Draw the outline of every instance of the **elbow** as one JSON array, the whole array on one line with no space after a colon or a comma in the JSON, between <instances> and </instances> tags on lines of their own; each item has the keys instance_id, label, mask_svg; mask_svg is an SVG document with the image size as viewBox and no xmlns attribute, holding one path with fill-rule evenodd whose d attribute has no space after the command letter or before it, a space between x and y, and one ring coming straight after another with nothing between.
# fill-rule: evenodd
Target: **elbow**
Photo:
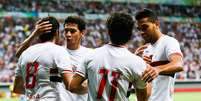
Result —
<instances>
[{"instance_id":1,"label":"elbow","mask_svg":"<svg viewBox=\"0 0 201 101\"><path fill-rule=\"evenodd\" d=\"M16 93L20 93L14 88L12 92Z\"/></svg>"},{"instance_id":2,"label":"elbow","mask_svg":"<svg viewBox=\"0 0 201 101\"><path fill-rule=\"evenodd\" d=\"M183 67L178 67L178 72L180 72L184 71Z\"/></svg>"}]
</instances>

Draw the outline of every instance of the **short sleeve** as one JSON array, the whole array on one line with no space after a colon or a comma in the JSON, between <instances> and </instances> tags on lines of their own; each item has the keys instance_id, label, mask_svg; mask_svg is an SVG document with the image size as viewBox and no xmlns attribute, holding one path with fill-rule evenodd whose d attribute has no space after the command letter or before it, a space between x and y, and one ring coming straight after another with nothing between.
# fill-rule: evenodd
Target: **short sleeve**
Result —
<instances>
[{"instance_id":1,"label":"short sleeve","mask_svg":"<svg viewBox=\"0 0 201 101\"><path fill-rule=\"evenodd\" d=\"M176 39L172 38L170 38L167 42L166 40L166 44L165 51L168 58L169 60L169 56L172 54L176 54L175 53L180 55L183 56L181 51L179 43Z\"/></svg>"},{"instance_id":2,"label":"short sleeve","mask_svg":"<svg viewBox=\"0 0 201 101\"><path fill-rule=\"evenodd\" d=\"M147 86L146 85L145 81L141 80L142 73L144 72L147 67L147 65L143 60L142 58L138 57L134 60L134 63L131 69L132 69L132 73L133 81L132 81L135 87L135 88L139 89L143 89Z\"/></svg>"},{"instance_id":3,"label":"short sleeve","mask_svg":"<svg viewBox=\"0 0 201 101\"><path fill-rule=\"evenodd\" d=\"M55 60L54 60L56 65L58 68L60 72L60 73L73 72L72 68L73 70L72 65L72 60L71 62L70 57L68 51L67 51L63 48L62 48L58 50L56 55L55 56Z\"/></svg>"},{"instance_id":4,"label":"short sleeve","mask_svg":"<svg viewBox=\"0 0 201 101\"><path fill-rule=\"evenodd\" d=\"M86 57L82 59L80 63L80 65L79 63L76 71L76 74L78 74L83 77L86 78L87 78L86 73L87 75L86 70L86 66L87 68L86 64L86 60L87 62L86 58Z\"/></svg>"}]
</instances>

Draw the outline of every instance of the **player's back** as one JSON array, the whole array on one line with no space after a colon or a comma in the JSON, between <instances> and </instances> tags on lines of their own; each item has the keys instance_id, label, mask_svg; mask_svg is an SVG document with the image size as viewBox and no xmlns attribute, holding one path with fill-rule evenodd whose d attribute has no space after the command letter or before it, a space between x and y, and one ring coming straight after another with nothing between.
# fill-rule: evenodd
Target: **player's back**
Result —
<instances>
[{"instance_id":1,"label":"player's back","mask_svg":"<svg viewBox=\"0 0 201 101\"><path fill-rule=\"evenodd\" d=\"M144 82L138 82L139 77L146 67L146 65L142 59L128 51L127 48L117 47L115 47L111 45L106 45L102 47L94 50L84 61L85 65L87 66L86 69L86 75L88 79L89 93L88 100L91 101L97 100L97 99L101 101L125 101L129 100L126 97L127 92L129 84L129 82L133 82L133 84L135 80L137 84L136 83L137 88L141 88L140 87L144 88L145 84Z\"/></svg>"},{"instance_id":2,"label":"player's back","mask_svg":"<svg viewBox=\"0 0 201 101\"><path fill-rule=\"evenodd\" d=\"M62 62L63 61L58 61L57 57L63 52L65 52L67 53L65 49L50 42L46 42L46 43L37 44L30 47L26 50L23 53L19 59L20 71L25 82L25 94L31 99L42 99L49 98L47 99L51 100L51 98L56 101L59 101L59 94L57 90L57 87L59 82L54 82L50 81L51 71L49 70L53 70L54 75L58 73L58 71L54 71L58 69L58 62ZM65 56L68 57L68 54Z\"/></svg>"}]
</instances>

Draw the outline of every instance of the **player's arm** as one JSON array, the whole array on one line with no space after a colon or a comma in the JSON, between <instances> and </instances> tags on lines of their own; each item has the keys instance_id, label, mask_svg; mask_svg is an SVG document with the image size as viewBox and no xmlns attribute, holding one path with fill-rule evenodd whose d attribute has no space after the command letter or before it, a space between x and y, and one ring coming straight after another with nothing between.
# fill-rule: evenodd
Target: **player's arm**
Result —
<instances>
[{"instance_id":1,"label":"player's arm","mask_svg":"<svg viewBox=\"0 0 201 101\"><path fill-rule=\"evenodd\" d=\"M16 76L15 78L13 92L16 93L21 94L25 94L24 82L22 77L20 76Z\"/></svg>"},{"instance_id":2,"label":"player's arm","mask_svg":"<svg viewBox=\"0 0 201 101\"><path fill-rule=\"evenodd\" d=\"M181 52L179 42L175 39L170 39L166 44L165 48L164 49L165 51L164 52L166 55L168 59L169 63L161 65L156 66L154 67L158 68L159 72L159 74L172 74L178 72L183 71L183 58L182 60L183 56ZM173 45L174 43L174 47Z\"/></svg>"},{"instance_id":3,"label":"player's arm","mask_svg":"<svg viewBox=\"0 0 201 101\"><path fill-rule=\"evenodd\" d=\"M26 39L25 39L24 43L23 41L22 43L19 48L18 47L16 54L16 56L18 59L23 52L25 50L29 47L38 35L42 33L47 32L52 28L52 24L49 24L49 21L46 21L39 24L40 20L36 23L36 25L34 31L32 32L30 36Z\"/></svg>"},{"instance_id":4,"label":"player's arm","mask_svg":"<svg viewBox=\"0 0 201 101\"><path fill-rule=\"evenodd\" d=\"M151 94L151 84L149 83L147 83L146 87L144 89L140 89L136 88L135 90L137 98L137 101L148 101L148 99Z\"/></svg>"},{"instance_id":5,"label":"player's arm","mask_svg":"<svg viewBox=\"0 0 201 101\"><path fill-rule=\"evenodd\" d=\"M66 89L68 90L69 86L73 76L73 72L68 72L70 73L62 73L62 78Z\"/></svg>"},{"instance_id":6,"label":"player's arm","mask_svg":"<svg viewBox=\"0 0 201 101\"><path fill-rule=\"evenodd\" d=\"M78 74L75 74L72 79L70 83L69 90L74 93L80 94L84 94L87 93L88 87L87 85L83 85L83 83L84 83L86 79L82 76Z\"/></svg>"},{"instance_id":7,"label":"player's arm","mask_svg":"<svg viewBox=\"0 0 201 101\"><path fill-rule=\"evenodd\" d=\"M178 72L183 71L183 67L182 69L183 64L182 55L175 53L171 54L169 57L170 63L164 65L160 65L155 68L158 68L159 72L159 74L172 74Z\"/></svg>"},{"instance_id":8,"label":"player's arm","mask_svg":"<svg viewBox=\"0 0 201 101\"><path fill-rule=\"evenodd\" d=\"M142 80L144 80L148 82L150 82L155 78L159 75L157 74L172 74L178 72L183 71L182 65L183 65L182 55L175 53L174 53L170 55L169 58L170 62L166 64L157 66L155 67L150 67L146 69L143 73L142 78Z\"/></svg>"}]
</instances>

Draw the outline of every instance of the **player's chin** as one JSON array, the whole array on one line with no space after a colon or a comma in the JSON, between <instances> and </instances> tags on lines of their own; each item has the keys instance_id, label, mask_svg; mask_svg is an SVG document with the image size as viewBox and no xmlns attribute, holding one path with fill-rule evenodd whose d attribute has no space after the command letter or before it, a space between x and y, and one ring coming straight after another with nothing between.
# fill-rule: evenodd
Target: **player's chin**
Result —
<instances>
[{"instance_id":1,"label":"player's chin","mask_svg":"<svg viewBox=\"0 0 201 101\"><path fill-rule=\"evenodd\" d=\"M142 38L146 41L150 40L149 39L149 38L146 34L145 32L142 36Z\"/></svg>"},{"instance_id":2,"label":"player's chin","mask_svg":"<svg viewBox=\"0 0 201 101\"><path fill-rule=\"evenodd\" d=\"M67 39L68 44L69 43L72 43L72 39Z\"/></svg>"},{"instance_id":3,"label":"player's chin","mask_svg":"<svg viewBox=\"0 0 201 101\"><path fill-rule=\"evenodd\" d=\"M143 38L145 42L146 43L150 43L150 38L147 37L143 37Z\"/></svg>"}]
</instances>

